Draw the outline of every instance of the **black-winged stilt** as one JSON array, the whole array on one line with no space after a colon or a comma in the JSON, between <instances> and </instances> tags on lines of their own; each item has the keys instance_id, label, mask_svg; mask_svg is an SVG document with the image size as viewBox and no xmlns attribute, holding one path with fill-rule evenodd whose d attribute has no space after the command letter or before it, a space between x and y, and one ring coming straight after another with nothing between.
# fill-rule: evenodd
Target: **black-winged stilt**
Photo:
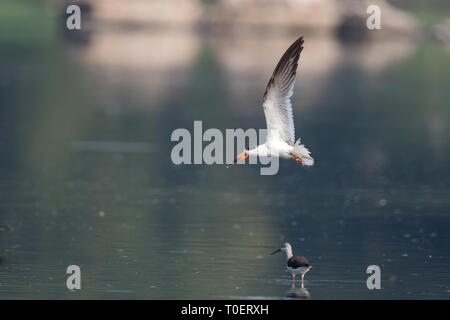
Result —
<instances>
[{"instance_id":1,"label":"black-winged stilt","mask_svg":"<svg viewBox=\"0 0 450 320\"><path fill-rule=\"evenodd\" d=\"M301 274L301 285L303 289L303 285L304 275L312 268L305 256L293 256L292 249L291 245L288 243L284 243L281 248L273 252L272 254L282 251L286 254L287 261L286 263L288 271L290 272L293 278L292 279L293 283L295 283L295 277L297 274Z\"/></svg>"}]
</instances>

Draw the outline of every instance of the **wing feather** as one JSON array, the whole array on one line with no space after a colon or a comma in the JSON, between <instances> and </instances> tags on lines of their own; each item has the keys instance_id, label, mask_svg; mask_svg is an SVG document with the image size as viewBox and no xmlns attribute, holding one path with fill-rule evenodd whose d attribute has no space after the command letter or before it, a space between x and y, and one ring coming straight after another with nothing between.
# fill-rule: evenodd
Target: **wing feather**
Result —
<instances>
[{"instance_id":1,"label":"wing feather","mask_svg":"<svg viewBox=\"0 0 450 320\"><path fill-rule=\"evenodd\" d=\"M263 105L267 126L267 143L274 139L278 138L283 140L291 145L294 145L295 139L295 130L293 118L292 104L290 99L293 94L297 67L300 54L303 48L303 37L300 37L288 48L278 63L266 88L263 101Z\"/></svg>"}]
</instances>

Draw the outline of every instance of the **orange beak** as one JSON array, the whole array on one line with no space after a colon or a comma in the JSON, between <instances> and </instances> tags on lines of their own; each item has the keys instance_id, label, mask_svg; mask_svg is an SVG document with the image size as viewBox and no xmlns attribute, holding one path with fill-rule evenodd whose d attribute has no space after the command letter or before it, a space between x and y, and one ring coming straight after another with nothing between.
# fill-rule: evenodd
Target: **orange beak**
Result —
<instances>
[{"instance_id":1,"label":"orange beak","mask_svg":"<svg viewBox=\"0 0 450 320\"><path fill-rule=\"evenodd\" d=\"M242 159L244 159L248 157L248 155L245 151L241 153L236 157L235 156L234 162L231 164L229 164L225 167L228 168L232 166L232 165L236 163Z\"/></svg>"}]
</instances>

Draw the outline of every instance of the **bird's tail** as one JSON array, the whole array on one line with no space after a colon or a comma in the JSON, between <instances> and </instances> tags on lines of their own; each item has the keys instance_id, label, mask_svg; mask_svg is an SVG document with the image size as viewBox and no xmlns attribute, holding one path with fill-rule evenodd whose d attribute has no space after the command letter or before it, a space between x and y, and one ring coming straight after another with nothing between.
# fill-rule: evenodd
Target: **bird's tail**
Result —
<instances>
[{"instance_id":1,"label":"bird's tail","mask_svg":"<svg viewBox=\"0 0 450 320\"><path fill-rule=\"evenodd\" d=\"M300 137L295 143L293 152L301 157L303 161L302 162L303 165L308 166L312 166L314 163L314 159L310 156L310 152L301 142Z\"/></svg>"}]
</instances>

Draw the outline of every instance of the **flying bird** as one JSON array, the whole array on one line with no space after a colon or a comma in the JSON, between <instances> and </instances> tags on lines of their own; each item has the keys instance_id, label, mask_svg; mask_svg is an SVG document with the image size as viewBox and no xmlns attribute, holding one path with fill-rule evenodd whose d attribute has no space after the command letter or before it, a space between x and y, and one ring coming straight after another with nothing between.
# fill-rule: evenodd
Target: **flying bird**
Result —
<instances>
[{"instance_id":1,"label":"flying bird","mask_svg":"<svg viewBox=\"0 0 450 320\"><path fill-rule=\"evenodd\" d=\"M300 143L300 138L295 142L295 131L291 98L293 94L297 67L300 54L303 49L304 37L300 37L288 48L278 63L267 85L262 104L265 115L267 127L267 135L266 142L250 150L246 149L235 158L233 163L227 165L227 168L241 160L251 156L276 156L289 159L299 164L306 166L312 166L315 160L310 156L310 152L304 145Z\"/></svg>"},{"instance_id":2,"label":"flying bird","mask_svg":"<svg viewBox=\"0 0 450 320\"><path fill-rule=\"evenodd\" d=\"M309 263L306 257L302 256L293 256L292 249L291 245L288 243L284 243L281 248L271 253L274 254L281 251L285 252L287 261L286 260L286 265L288 270L291 274L293 278L292 279L294 285L295 283L295 277L297 274L301 274L301 286L303 289L303 285L304 275L313 267Z\"/></svg>"}]
</instances>

